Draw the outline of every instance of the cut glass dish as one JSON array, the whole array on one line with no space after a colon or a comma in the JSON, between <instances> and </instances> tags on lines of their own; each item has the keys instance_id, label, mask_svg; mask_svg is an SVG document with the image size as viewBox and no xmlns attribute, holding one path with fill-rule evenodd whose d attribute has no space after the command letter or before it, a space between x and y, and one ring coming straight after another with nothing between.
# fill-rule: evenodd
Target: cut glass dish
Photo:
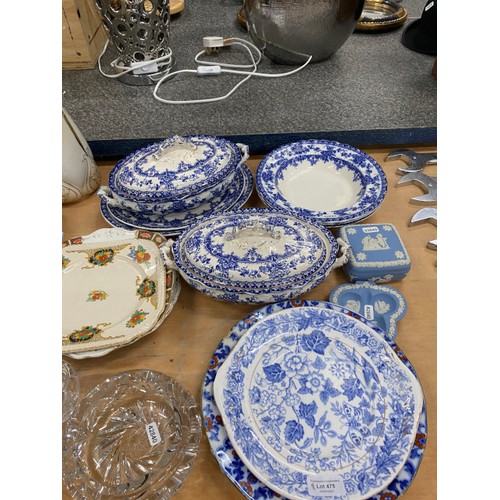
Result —
<instances>
[{"instance_id":1,"label":"cut glass dish","mask_svg":"<svg viewBox=\"0 0 500 500\"><path fill-rule=\"evenodd\" d=\"M77 407L80 393L79 383L79 379L74 369L70 363L62 359L62 421L65 422L73 413Z\"/></svg>"},{"instance_id":2,"label":"cut glass dish","mask_svg":"<svg viewBox=\"0 0 500 500\"><path fill-rule=\"evenodd\" d=\"M93 389L82 399L78 412L67 423L63 440L63 483L74 499L147 499L168 498L182 486L198 453L201 434L201 421L196 403L191 395L178 381L161 373L148 370L133 370L108 378Z\"/></svg>"}]
</instances>

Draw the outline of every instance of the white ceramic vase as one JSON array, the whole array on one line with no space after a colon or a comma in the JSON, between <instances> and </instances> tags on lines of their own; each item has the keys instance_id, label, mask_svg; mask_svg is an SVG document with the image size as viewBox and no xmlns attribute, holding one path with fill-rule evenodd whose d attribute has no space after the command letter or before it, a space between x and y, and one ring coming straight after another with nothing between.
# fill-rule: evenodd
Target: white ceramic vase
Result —
<instances>
[{"instance_id":1,"label":"white ceramic vase","mask_svg":"<svg viewBox=\"0 0 500 500\"><path fill-rule=\"evenodd\" d=\"M89 145L72 119L66 110L63 107L62 112L62 204L69 203L78 201L86 197L95 191L101 183L100 174Z\"/></svg>"}]
</instances>

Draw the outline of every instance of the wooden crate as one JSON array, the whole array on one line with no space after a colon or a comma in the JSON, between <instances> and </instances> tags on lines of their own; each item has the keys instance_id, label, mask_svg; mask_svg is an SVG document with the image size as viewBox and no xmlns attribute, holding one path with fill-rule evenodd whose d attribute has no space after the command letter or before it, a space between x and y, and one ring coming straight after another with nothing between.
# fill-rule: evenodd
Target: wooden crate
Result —
<instances>
[{"instance_id":1,"label":"wooden crate","mask_svg":"<svg viewBox=\"0 0 500 500\"><path fill-rule=\"evenodd\" d=\"M62 69L91 69L95 67L99 56L103 48L107 38L107 34L103 26L93 0L62 0Z\"/></svg>"}]
</instances>

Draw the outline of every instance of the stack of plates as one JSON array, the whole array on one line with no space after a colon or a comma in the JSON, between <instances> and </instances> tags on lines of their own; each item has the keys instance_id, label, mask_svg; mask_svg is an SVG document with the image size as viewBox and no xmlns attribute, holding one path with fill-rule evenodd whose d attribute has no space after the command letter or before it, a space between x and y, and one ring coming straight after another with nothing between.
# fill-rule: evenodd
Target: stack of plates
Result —
<instances>
[{"instance_id":1,"label":"stack of plates","mask_svg":"<svg viewBox=\"0 0 500 500\"><path fill-rule=\"evenodd\" d=\"M156 330L171 312L177 300L180 290L180 284L177 271L166 268L163 255L165 238L159 234L145 231L133 231L111 228L99 230L89 235L71 239L63 244L62 255L62 290L63 300L62 351L64 355L77 359L102 356L118 348L132 343Z\"/></svg>"},{"instance_id":2,"label":"stack of plates","mask_svg":"<svg viewBox=\"0 0 500 500\"><path fill-rule=\"evenodd\" d=\"M155 231L167 236L175 236L195 221L214 212L222 212L241 207L248 200L253 188L253 176L244 162L248 159L248 147L242 144L235 144L222 138L207 136L190 136L182 137L174 136L162 142L143 148L117 163L110 173L108 186L101 186L97 193L101 198L101 214L113 226L126 229L139 229Z\"/></svg>"},{"instance_id":3,"label":"stack of plates","mask_svg":"<svg viewBox=\"0 0 500 500\"><path fill-rule=\"evenodd\" d=\"M205 378L202 394L204 424L211 448L223 471L248 499L270 498L277 494L287 498L304 499L326 496L348 500L395 498L406 491L415 475L423 455L427 426L424 396L413 367L396 345L380 329L361 317L335 304L311 301L288 301L267 306L251 314L238 323L216 349Z\"/></svg>"},{"instance_id":4,"label":"stack of plates","mask_svg":"<svg viewBox=\"0 0 500 500\"><path fill-rule=\"evenodd\" d=\"M85 500L90 499L138 499L169 498L178 491L191 471L194 460L198 454L201 435L201 421L198 408L192 396L178 381L159 372L148 370L134 370L121 373L105 380L92 389L82 400L77 410L64 426L63 445L63 481L72 498Z\"/></svg>"},{"instance_id":5,"label":"stack of plates","mask_svg":"<svg viewBox=\"0 0 500 500\"><path fill-rule=\"evenodd\" d=\"M379 164L371 157L358 149L337 142L325 140L306 140L285 145L269 153L258 166L256 176L256 187L260 198L268 207L311 219L316 222L330 228L334 228L358 222L373 214L385 198L387 187L386 176Z\"/></svg>"},{"instance_id":6,"label":"stack of plates","mask_svg":"<svg viewBox=\"0 0 500 500\"><path fill-rule=\"evenodd\" d=\"M183 232L173 245L174 264L184 279L196 289L212 297L230 302L245 303L270 303L297 297L319 285L334 268L344 263L343 258L337 258L339 243L327 228L282 212L263 209L243 209L206 217Z\"/></svg>"}]
</instances>

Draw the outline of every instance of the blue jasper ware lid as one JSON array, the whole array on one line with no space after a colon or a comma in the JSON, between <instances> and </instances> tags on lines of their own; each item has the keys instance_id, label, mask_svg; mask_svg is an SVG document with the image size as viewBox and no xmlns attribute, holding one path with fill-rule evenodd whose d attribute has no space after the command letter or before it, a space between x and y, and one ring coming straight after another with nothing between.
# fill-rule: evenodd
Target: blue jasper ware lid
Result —
<instances>
[{"instance_id":1,"label":"blue jasper ware lid","mask_svg":"<svg viewBox=\"0 0 500 500\"><path fill-rule=\"evenodd\" d=\"M201 136L172 136L163 141L150 145L135 152L117 163L110 173L109 180L109 188L117 195L127 199L156 202L182 199L214 186L235 172L242 159L242 154L238 146L222 137Z\"/></svg>"},{"instance_id":2,"label":"blue jasper ware lid","mask_svg":"<svg viewBox=\"0 0 500 500\"><path fill-rule=\"evenodd\" d=\"M343 227L339 230L339 236L350 245L348 267L353 267L357 270L365 270L371 273L382 269L386 270L409 269L411 264L410 257L404 245L398 232L393 224L385 223L383 224L356 224Z\"/></svg>"},{"instance_id":3,"label":"blue jasper ware lid","mask_svg":"<svg viewBox=\"0 0 500 500\"><path fill-rule=\"evenodd\" d=\"M206 217L183 232L173 245L173 252L176 264L180 269L220 286L257 288L274 284L295 283L310 279L315 274L331 267L335 261L338 248L338 244L330 231L321 226L281 212L263 209L242 209Z\"/></svg>"}]
</instances>

